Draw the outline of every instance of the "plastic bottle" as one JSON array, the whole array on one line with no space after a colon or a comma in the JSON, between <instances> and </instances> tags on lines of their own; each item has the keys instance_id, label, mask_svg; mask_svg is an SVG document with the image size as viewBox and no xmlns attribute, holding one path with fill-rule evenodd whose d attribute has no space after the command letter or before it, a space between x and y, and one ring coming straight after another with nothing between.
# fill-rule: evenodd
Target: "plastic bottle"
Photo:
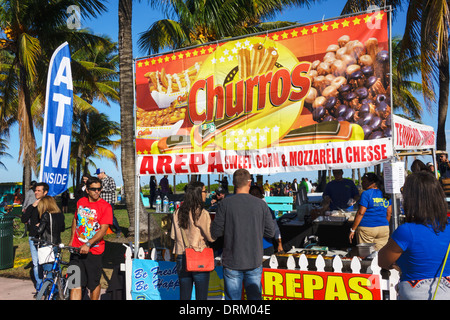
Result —
<instances>
[{"instance_id":1,"label":"plastic bottle","mask_svg":"<svg viewBox=\"0 0 450 320\"><path fill-rule=\"evenodd\" d=\"M162 210L161 205L162 201L160 196L158 195L156 199L156 212L161 212Z\"/></svg>"},{"instance_id":2,"label":"plastic bottle","mask_svg":"<svg viewBox=\"0 0 450 320\"><path fill-rule=\"evenodd\" d=\"M162 212L166 213L170 212L168 211L169 209L169 201L167 196L164 196L163 201L163 208Z\"/></svg>"},{"instance_id":3,"label":"plastic bottle","mask_svg":"<svg viewBox=\"0 0 450 320\"><path fill-rule=\"evenodd\" d=\"M172 200L169 204L169 213L173 214L175 209L175 205L173 201Z\"/></svg>"}]
</instances>

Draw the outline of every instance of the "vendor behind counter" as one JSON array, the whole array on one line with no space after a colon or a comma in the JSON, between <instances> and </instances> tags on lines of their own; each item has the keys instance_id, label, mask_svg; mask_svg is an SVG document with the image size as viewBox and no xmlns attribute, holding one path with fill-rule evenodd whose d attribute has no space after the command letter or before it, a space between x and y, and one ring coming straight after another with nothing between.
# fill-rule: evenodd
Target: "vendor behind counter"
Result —
<instances>
[{"instance_id":1,"label":"vendor behind counter","mask_svg":"<svg viewBox=\"0 0 450 320\"><path fill-rule=\"evenodd\" d=\"M327 211L340 210L347 210L351 207L359 200L360 196L359 192L356 186L352 180L343 178L343 169L333 170L334 179L327 184L323 193L323 203L322 201L323 212Z\"/></svg>"},{"instance_id":2,"label":"vendor behind counter","mask_svg":"<svg viewBox=\"0 0 450 320\"><path fill-rule=\"evenodd\" d=\"M317 223L311 223L320 215L324 215L326 211L343 210L353 210L353 206L360 198L359 191L352 180L343 178L343 170L333 170L334 179L327 184L322 195L322 208L318 209L312 209L310 212L310 221L305 221L304 226L280 226L281 234L283 238L283 246L285 249L293 247L302 247L303 241L306 236L314 235L318 236L320 245L327 246L331 248L347 248L356 245L356 241L349 242L348 231L354 222L347 221L335 224Z\"/></svg>"}]
</instances>

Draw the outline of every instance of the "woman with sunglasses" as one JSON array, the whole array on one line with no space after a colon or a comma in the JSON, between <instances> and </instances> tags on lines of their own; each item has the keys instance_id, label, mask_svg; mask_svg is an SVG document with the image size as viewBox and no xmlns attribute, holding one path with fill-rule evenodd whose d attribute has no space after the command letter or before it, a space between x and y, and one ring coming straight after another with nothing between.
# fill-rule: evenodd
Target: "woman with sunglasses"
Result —
<instances>
[{"instance_id":1,"label":"woman with sunglasses","mask_svg":"<svg viewBox=\"0 0 450 320\"><path fill-rule=\"evenodd\" d=\"M383 180L374 173L365 173L361 179L361 183L364 190L360 198L358 211L357 211L353 225L350 231L349 238L350 242L352 242L355 235L358 243L375 243L375 250L380 250L387 242L389 238L389 223L391 216L392 208L389 194L385 194Z\"/></svg>"},{"instance_id":2,"label":"woman with sunglasses","mask_svg":"<svg viewBox=\"0 0 450 320\"><path fill-rule=\"evenodd\" d=\"M399 226L393 233L386 246L381 249L378 256L379 266L385 269L391 269L398 266L401 270L400 281L398 287L398 300L431 300L434 296L438 299L450 300L450 262L445 263L450 241L450 229L448 225L449 221L447 215L448 207L443 190L438 181L433 174L424 171L410 174L406 179L402 191L405 216L405 223ZM439 290L435 289L439 281ZM445 267L442 273L444 263Z\"/></svg>"},{"instance_id":3,"label":"woman with sunglasses","mask_svg":"<svg viewBox=\"0 0 450 320\"><path fill-rule=\"evenodd\" d=\"M208 242L213 242L214 240L211 236L210 229L211 219L208 211L202 207L206 199L206 192L204 184L198 181L190 182L186 187L184 200L179 208L174 212L171 233L171 238L175 240L173 254L177 255L176 261L180 287L180 300L191 300L193 284L195 283L195 292L196 300L206 300L208 295L208 291L210 272L190 272L186 271L186 261L185 253L186 245L183 236L183 232L188 242L190 247L197 251L201 251L208 246Z\"/></svg>"}]
</instances>

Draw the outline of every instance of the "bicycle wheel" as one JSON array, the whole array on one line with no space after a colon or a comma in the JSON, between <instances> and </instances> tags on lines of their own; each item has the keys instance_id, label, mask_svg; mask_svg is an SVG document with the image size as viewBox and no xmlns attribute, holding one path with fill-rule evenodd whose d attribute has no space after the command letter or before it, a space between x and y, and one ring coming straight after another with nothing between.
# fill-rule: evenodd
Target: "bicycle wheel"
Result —
<instances>
[{"instance_id":1,"label":"bicycle wheel","mask_svg":"<svg viewBox=\"0 0 450 320\"><path fill-rule=\"evenodd\" d=\"M18 238L23 238L26 234L27 230L26 228L26 224L22 223L20 218L19 216L15 216L13 220L13 237Z\"/></svg>"},{"instance_id":2,"label":"bicycle wheel","mask_svg":"<svg viewBox=\"0 0 450 320\"><path fill-rule=\"evenodd\" d=\"M50 294L53 282L51 281L45 281L42 285L37 295L36 296L36 300L48 300L48 298Z\"/></svg>"},{"instance_id":3,"label":"bicycle wheel","mask_svg":"<svg viewBox=\"0 0 450 320\"><path fill-rule=\"evenodd\" d=\"M57 297L58 300L69 300L69 290L67 284L67 279L64 277L59 276L57 283L58 292Z\"/></svg>"}]
</instances>

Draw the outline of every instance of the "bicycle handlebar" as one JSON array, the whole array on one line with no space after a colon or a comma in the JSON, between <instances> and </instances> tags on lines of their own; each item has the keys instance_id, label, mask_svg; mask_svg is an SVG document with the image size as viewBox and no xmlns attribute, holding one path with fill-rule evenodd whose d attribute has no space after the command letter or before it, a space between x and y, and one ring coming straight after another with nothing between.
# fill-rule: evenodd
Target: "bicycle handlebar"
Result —
<instances>
[{"instance_id":1,"label":"bicycle handlebar","mask_svg":"<svg viewBox=\"0 0 450 320\"><path fill-rule=\"evenodd\" d=\"M80 249L80 248L69 246L64 245L63 243L57 244L52 243L46 240L41 239L37 238L31 237L31 241L32 239L35 243L36 242L46 245L50 245L53 247L58 247L58 248L67 250L72 253L79 253Z\"/></svg>"}]
</instances>

